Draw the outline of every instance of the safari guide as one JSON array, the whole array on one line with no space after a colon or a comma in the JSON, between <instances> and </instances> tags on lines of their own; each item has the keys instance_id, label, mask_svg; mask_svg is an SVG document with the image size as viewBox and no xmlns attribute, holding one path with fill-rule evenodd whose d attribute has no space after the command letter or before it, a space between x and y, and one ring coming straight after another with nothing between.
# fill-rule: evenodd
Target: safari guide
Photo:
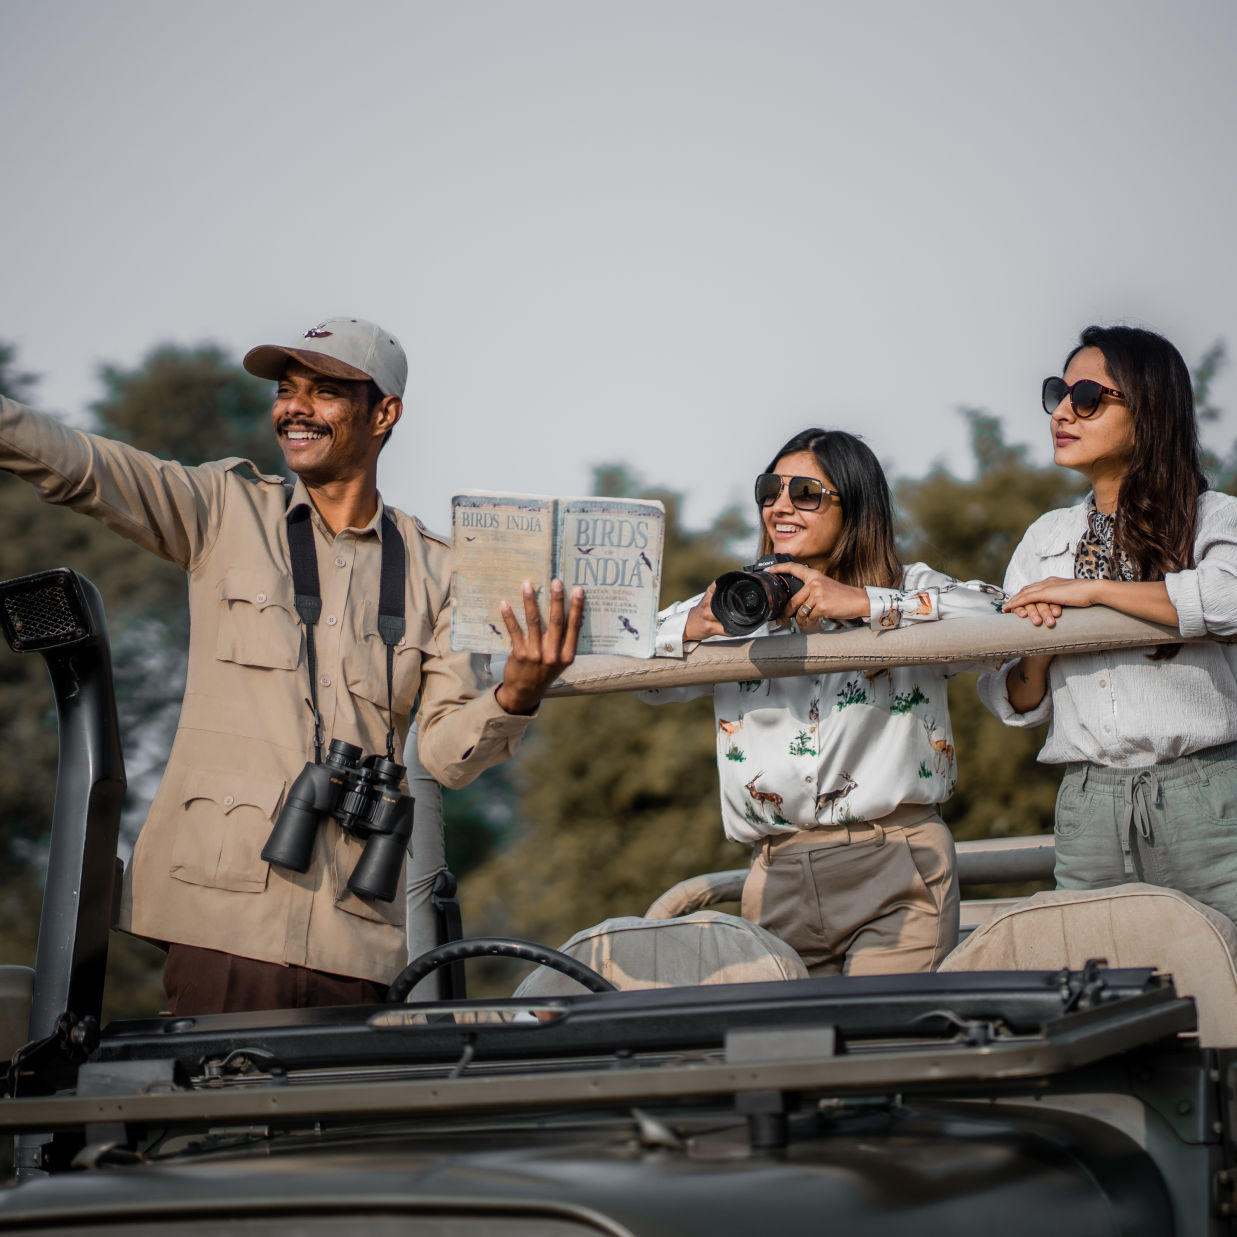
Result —
<instances>
[{"instance_id":1,"label":"safari guide","mask_svg":"<svg viewBox=\"0 0 1237 1237\"><path fill-rule=\"evenodd\" d=\"M169 1012L185 1014L379 1001L407 958L403 898L360 897L348 885L367 844L325 812L307 840L304 872L261 857L292 788L325 782L311 770L325 761L344 761L343 784L385 770L393 785L414 701L418 700L420 760L441 783L457 788L511 755L547 687L573 659L583 608L583 591L574 590L568 606L556 581L545 630L530 586L525 588L523 628L508 605L502 613L514 647L500 684L490 685L469 655L449 650L450 548L415 519L383 503L376 484L378 453L400 419L408 365L403 349L390 333L365 320L333 317L290 344L254 347L243 360L248 372L277 383L271 421L296 485L236 457L189 467L65 425L0 395L0 467L32 483L46 502L70 506L187 571L191 625L187 686L172 752L125 877L118 927L168 947L164 978Z\"/></svg>"}]
</instances>

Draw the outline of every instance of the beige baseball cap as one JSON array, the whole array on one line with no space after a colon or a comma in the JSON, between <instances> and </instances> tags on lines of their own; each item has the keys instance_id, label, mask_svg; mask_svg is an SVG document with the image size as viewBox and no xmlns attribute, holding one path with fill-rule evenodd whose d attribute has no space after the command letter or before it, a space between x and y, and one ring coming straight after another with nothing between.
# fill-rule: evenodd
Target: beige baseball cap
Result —
<instances>
[{"instance_id":1,"label":"beige baseball cap","mask_svg":"<svg viewBox=\"0 0 1237 1237\"><path fill-rule=\"evenodd\" d=\"M317 372L340 379L355 381L373 380L384 396L403 396L408 368L405 352L395 337L375 323L352 317L337 317L328 319L307 330L299 340L289 345L261 345L250 350L243 359L244 369L258 377L279 381L290 358L296 360Z\"/></svg>"}]
</instances>

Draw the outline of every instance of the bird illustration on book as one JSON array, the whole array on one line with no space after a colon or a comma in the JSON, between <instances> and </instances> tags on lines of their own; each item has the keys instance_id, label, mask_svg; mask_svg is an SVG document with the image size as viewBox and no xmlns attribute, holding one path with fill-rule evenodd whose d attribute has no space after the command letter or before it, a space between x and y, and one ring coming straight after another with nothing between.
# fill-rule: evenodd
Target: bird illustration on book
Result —
<instances>
[{"instance_id":1,"label":"bird illustration on book","mask_svg":"<svg viewBox=\"0 0 1237 1237\"><path fill-rule=\"evenodd\" d=\"M653 564L645 553L642 550L638 556L645 566L652 570Z\"/></svg>"},{"instance_id":2,"label":"bird illustration on book","mask_svg":"<svg viewBox=\"0 0 1237 1237\"><path fill-rule=\"evenodd\" d=\"M489 623L488 625L491 631L496 635L501 637L502 634L499 630L493 623Z\"/></svg>"},{"instance_id":3,"label":"bird illustration on book","mask_svg":"<svg viewBox=\"0 0 1237 1237\"><path fill-rule=\"evenodd\" d=\"M639 637L639 632L625 616L619 615L619 624L624 630L634 636Z\"/></svg>"}]
</instances>

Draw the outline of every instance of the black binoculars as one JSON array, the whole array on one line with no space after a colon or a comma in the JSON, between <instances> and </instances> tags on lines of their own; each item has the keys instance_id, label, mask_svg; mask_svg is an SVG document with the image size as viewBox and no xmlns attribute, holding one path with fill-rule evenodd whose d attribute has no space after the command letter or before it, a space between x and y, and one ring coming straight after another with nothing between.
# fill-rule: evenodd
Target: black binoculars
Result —
<instances>
[{"instance_id":1,"label":"black binoculars","mask_svg":"<svg viewBox=\"0 0 1237 1237\"><path fill-rule=\"evenodd\" d=\"M398 789L407 769L374 754L362 759L362 748L334 739L322 764L307 763L290 787L283 806L262 853L263 861L301 873L309 869L315 836L322 816L334 817L345 831L366 842L348 882L348 889L359 895L389 902L397 896L405 853L412 834L414 800Z\"/></svg>"},{"instance_id":2,"label":"black binoculars","mask_svg":"<svg viewBox=\"0 0 1237 1237\"><path fill-rule=\"evenodd\" d=\"M779 553L765 556L741 569L725 573L718 578L711 604L713 612L727 634L733 636L746 636L781 613L802 584L796 577L769 572L765 569L775 564L795 561L792 556Z\"/></svg>"}]
</instances>

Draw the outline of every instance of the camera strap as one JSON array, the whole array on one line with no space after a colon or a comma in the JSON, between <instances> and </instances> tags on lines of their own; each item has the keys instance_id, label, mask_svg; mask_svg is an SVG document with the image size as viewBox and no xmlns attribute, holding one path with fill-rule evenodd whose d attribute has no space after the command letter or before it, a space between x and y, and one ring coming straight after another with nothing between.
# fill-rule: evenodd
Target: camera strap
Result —
<instances>
[{"instance_id":1,"label":"camera strap","mask_svg":"<svg viewBox=\"0 0 1237 1237\"><path fill-rule=\"evenodd\" d=\"M321 764L323 743L322 723L317 694L317 668L314 633L322 608L318 566L309 506L304 503L287 514L287 530L296 611L306 630L306 649L310 696L307 701L314 719L314 742L315 763ZM387 708L388 715L387 759L394 762L393 680L394 650L405 635L406 556L404 539L389 512L384 511L383 520L379 598L378 633L386 649Z\"/></svg>"}]
</instances>

